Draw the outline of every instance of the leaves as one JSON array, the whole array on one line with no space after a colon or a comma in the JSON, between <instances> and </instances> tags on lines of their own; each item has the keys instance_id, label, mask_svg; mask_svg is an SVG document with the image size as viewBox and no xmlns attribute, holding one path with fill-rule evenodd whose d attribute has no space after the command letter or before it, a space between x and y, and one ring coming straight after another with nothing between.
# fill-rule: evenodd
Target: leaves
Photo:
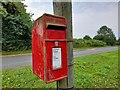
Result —
<instances>
[{"instance_id":1,"label":"leaves","mask_svg":"<svg viewBox=\"0 0 120 90\"><path fill-rule=\"evenodd\" d=\"M92 39L100 40L104 42L106 42L107 45L114 45L116 41L116 39L115 35L112 30L112 29L106 26L103 26L97 31L98 35L97 35Z\"/></svg>"},{"instance_id":2,"label":"leaves","mask_svg":"<svg viewBox=\"0 0 120 90\"><path fill-rule=\"evenodd\" d=\"M106 44L106 43L98 40L94 40L90 39L92 40L79 39L74 39L73 46L74 48L87 47L99 47L107 45Z\"/></svg>"},{"instance_id":3,"label":"leaves","mask_svg":"<svg viewBox=\"0 0 120 90\"><path fill-rule=\"evenodd\" d=\"M115 39L116 39L114 34L111 28L110 28L106 26L102 26L97 32L99 36L100 35L104 36L113 37Z\"/></svg>"},{"instance_id":4,"label":"leaves","mask_svg":"<svg viewBox=\"0 0 120 90\"><path fill-rule=\"evenodd\" d=\"M90 40L92 38L88 35L85 35L83 38L83 39Z\"/></svg>"},{"instance_id":5,"label":"leaves","mask_svg":"<svg viewBox=\"0 0 120 90\"><path fill-rule=\"evenodd\" d=\"M18 50L22 50L31 48L31 30L33 22L31 20L31 15L28 13L26 13L25 5L23 3L19 2L8 2L6 3L2 3L4 9L7 11L8 15L5 17L3 17L2 28L3 39L2 43L3 41L2 49L3 51Z\"/></svg>"},{"instance_id":6,"label":"leaves","mask_svg":"<svg viewBox=\"0 0 120 90\"><path fill-rule=\"evenodd\" d=\"M8 13L7 13L6 9L1 6L0 7L0 13L3 17L7 16Z\"/></svg>"}]
</instances>

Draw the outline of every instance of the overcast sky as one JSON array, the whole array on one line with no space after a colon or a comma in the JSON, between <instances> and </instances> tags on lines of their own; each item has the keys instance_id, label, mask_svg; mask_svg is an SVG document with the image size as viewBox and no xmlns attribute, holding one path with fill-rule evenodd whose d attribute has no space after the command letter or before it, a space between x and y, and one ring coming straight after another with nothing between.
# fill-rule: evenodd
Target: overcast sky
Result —
<instances>
[{"instance_id":1,"label":"overcast sky","mask_svg":"<svg viewBox=\"0 0 120 90\"><path fill-rule=\"evenodd\" d=\"M118 1L120 0L71 0L73 1L72 4L73 25L73 37L76 38L81 38L86 35L93 37L97 34L98 29L102 26L105 25L112 29L115 34L116 37L118 37ZM53 5L52 0L45 0L44 1L40 0L39 1L35 0L29 0L25 1L25 3L28 7L26 8L28 13L29 12L30 12L34 14L32 18L35 20L36 19L44 13L54 14L53 13Z\"/></svg>"}]
</instances>

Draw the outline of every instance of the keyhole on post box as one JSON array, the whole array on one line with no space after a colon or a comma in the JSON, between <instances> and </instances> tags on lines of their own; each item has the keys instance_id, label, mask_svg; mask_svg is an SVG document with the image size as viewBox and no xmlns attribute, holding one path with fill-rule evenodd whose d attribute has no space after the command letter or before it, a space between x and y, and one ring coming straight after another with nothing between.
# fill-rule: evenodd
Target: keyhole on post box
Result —
<instances>
[{"instance_id":1,"label":"keyhole on post box","mask_svg":"<svg viewBox=\"0 0 120 90\"><path fill-rule=\"evenodd\" d=\"M55 46L58 46L58 41L55 41Z\"/></svg>"}]
</instances>

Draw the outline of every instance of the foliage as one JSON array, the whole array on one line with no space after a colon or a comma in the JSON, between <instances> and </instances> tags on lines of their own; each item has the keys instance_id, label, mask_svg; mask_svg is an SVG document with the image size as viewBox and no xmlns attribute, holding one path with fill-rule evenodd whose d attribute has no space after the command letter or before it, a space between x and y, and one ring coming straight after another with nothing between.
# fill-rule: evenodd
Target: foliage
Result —
<instances>
[{"instance_id":1,"label":"foliage","mask_svg":"<svg viewBox=\"0 0 120 90\"><path fill-rule=\"evenodd\" d=\"M86 40L91 40L91 37L88 35L86 35L82 38Z\"/></svg>"},{"instance_id":2,"label":"foliage","mask_svg":"<svg viewBox=\"0 0 120 90\"><path fill-rule=\"evenodd\" d=\"M26 12L25 5L23 3L19 2L2 2L2 5L3 7L6 11L8 13L7 16L3 17L2 28L2 42L3 42L2 46L2 50L4 51L19 50L23 50L31 48L31 32L32 24L33 24L31 20L31 14L27 13Z\"/></svg>"},{"instance_id":3,"label":"foliage","mask_svg":"<svg viewBox=\"0 0 120 90\"><path fill-rule=\"evenodd\" d=\"M98 40L94 40L90 39L92 40L79 39L74 39L73 46L75 48L88 47L99 47L107 45L106 44L106 43Z\"/></svg>"},{"instance_id":4,"label":"foliage","mask_svg":"<svg viewBox=\"0 0 120 90\"><path fill-rule=\"evenodd\" d=\"M27 49L27 47L29 47L31 43L31 34L27 25L28 24L25 24L20 16L18 16L14 17L14 15L10 15L5 18L2 18L4 19L2 20L6 22L3 22L3 47L2 49L6 51L10 50L14 50ZM7 27L5 26L8 25Z\"/></svg>"},{"instance_id":5,"label":"foliage","mask_svg":"<svg viewBox=\"0 0 120 90\"><path fill-rule=\"evenodd\" d=\"M75 60L74 69L74 84L76 88L118 88L118 78L119 80L118 73L118 51L114 51L110 52L101 54L92 55L80 57L73 59ZM2 87L5 88L56 88L56 82L48 84L46 84L40 79L35 75L33 74L31 66L27 66L29 67L23 67L11 69L5 70L2 71Z\"/></svg>"},{"instance_id":6,"label":"foliage","mask_svg":"<svg viewBox=\"0 0 120 90\"><path fill-rule=\"evenodd\" d=\"M102 26L97 32L98 35L95 36L94 39L99 40L101 40L107 43L107 45L114 45L116 41L116 39L115 35L112 30L112 29L106 26ZM108 40L109 40L109 41L108 42Z\"/></svg>"},{"instance_id":7,"label":"foliage","mask_svg":"<svg viewBox=\"0 0 120 90\"><path fill-rule=\"evenodd\" d=\"M111 37L116 40L116 38L111 28L110 28L106 26L102 26L97 32L99 36L100 35Z\"/></svg>"},{"instance_id":8,"label":"foliage","mask_svg":"<svg viewBox=\"0 0 120 90\"><path fill-rule=\"evenodd\" d=\"M111 46L115 45L115 41L114 38L107 36L105 36L103 40L103 41L107 43L107 45L111 45Z\"/></svg>"},{"instance_id":9,"label":"foliage","mask_svg":"<svg viewBox=\"0 0 120 90\"><path fill-rule=\"evenodd\" d=\"M7 16L8 13L7 12L5 8L2 8L4 7L0 5L0 15L4 16L3 17Z\"/></svg>"},{"instance_id":10,"label":"foliage","mask_svg":"<svg viewBox=\"0 0 120 90\"><path fill-rule=\"evenodd\" d=\"M93 37L93 39L98 40L103 40L104 36L102 35L97 35Z\"/></svg>"}]
</instances>

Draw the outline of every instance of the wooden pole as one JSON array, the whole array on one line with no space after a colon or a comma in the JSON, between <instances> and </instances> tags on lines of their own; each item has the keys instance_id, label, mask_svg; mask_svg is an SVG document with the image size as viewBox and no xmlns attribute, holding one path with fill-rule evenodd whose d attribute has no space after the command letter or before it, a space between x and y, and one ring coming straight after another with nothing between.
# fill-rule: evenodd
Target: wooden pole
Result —
<instances>
[{"instance_id":1,"label":"wooden pole","mask_svg":"<svg viewBox=\"0 0 120 90\"><path fill-rule=\"evenodd\" d=\"M73 62L73 51L72 38L73 40L72 31L72 5L71 0L70 0L67 2L61 2L64 0L53 0L53 7L54 13L55 15L64 16L66 18L67 22L67 32L66 30L67 34L67 41L68 39L67 46L68 60L68 77L61 80L57 81L57 88L60 89L64 89L62 88L66 89L70 89L71 87L71 90L72 90L74 86L74 81L73 83L74 77Z\"/></svg>"}]
</instances>

